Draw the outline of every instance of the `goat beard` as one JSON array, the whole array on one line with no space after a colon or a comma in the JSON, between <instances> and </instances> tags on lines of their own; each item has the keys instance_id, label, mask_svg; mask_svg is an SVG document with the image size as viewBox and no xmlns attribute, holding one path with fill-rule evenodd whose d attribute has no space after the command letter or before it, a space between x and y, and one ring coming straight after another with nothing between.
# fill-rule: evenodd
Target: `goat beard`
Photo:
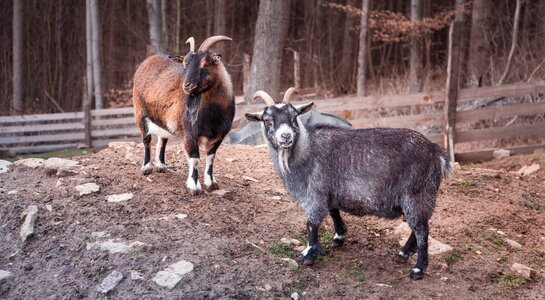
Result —
<instances>
[{"instance_id":1,"label":"goat beard","mask_svg":"<svg viewBox=\"0 0 545 300\"><path fill-rule=\"evenodd\" d=\"M280 171L283 175L287 173L291 172L288 161L290 153L289 149L279 149L278 154L278 162Z\"/></svg>"}]
</instances>

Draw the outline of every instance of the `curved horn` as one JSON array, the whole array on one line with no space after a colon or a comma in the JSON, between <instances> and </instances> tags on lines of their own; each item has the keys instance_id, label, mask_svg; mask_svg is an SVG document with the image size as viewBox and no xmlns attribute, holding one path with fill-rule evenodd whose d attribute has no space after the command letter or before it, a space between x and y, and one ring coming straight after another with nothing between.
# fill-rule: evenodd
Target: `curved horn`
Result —
<instances>
[{"instance_id":1,"label":"curved horn","mask_svg":"<svg viewBox=\"0 0 545 300\"><path fill-rule=\"evenodd\" d=\"M291 87L285 92L282 103L289 103L289 101L293 93L298 93L297 89L295 87Z\"/></svg>"},{"instance_id":2,"label":"curved horn","mask_svg":"<svg viewBox=\"0 0 545 300\"><path fill-rule=\"evenodd\" d=\"M195 41L193 37L189 37L186 42L186 44L189 43L190 45L190 52L194 52L195 50Z\"/></svg>"},{"instance_id":3,"label":"curved horn","mask_svg":"<svg viewBox=\"0 0 545 300\"><path fill-rule=\"evenodd\" d=\"M268 107L269 106L274 106L275 104L275 102L271 96L267 93L265 91L259 90L260 91L256 91L253 96L253 99L260 97L264 100Z\"/></svg>"},{"instance_id":4,"label":"curved horn","mask_svg":"<svg viewBox=\"0 0 545 300\"><path fill-rule=\"evenodd\" d=\"M206 51L210 48L215 44L220 41L231 41L232 39L226 36L219 35L217 36L213 36L206 39L200 46L198 50L199 51Z\"/></svg>"}]
</instances>

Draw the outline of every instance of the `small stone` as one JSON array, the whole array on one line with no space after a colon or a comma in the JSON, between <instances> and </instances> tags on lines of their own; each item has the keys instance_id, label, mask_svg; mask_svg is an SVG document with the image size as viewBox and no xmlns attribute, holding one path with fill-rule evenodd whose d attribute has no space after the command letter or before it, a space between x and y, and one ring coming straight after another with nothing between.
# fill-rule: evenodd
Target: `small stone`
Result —
<instances>
[{"instance_id":1,"label":"small stone","mask_svg":"<svg viewBox=\"0 0 545 300\"><path fill-rule=\"evenodd\" d=\"M141 272L134 270L132 270L130 274L131 275L131 279L136 281L137 280L141 280L145 279L143 274Z\"/></svg>"},{"instance_id":2,"label":"small stone","mask_svg":"<svg viewBox=\"0 0 545 300\"><path fill-rule=\"evenodd\" d=\"M219 190L215 190L210 193L220 196L224 196L229 193L229 191L222 189L217 189Z\"/></svg>"},{"instance_id":3,"label":"small stone","mask_svg":"<svg viewBox=\"0 0 545 300\"><path fill-rule=\"evenodd\" d=\"M188 217L187 216L186 214L180 214L182 213L174 215L175 217L176 218L180 220L182 220Z\"/></svg>"},{"instance_id":4,"label":"small stone","mask_svg":"<svg viewBox=\"0 0 545 300\"><path fill-rule=\"evenodd\" d=\"M505 233L503 231L499 230L496 231L496 232L501 235L505 235Z\"/></svg>"},{"instance_id":5,"label":"small stone","mask_svg":"<svg viewBox=\"0 0 545 300\"><path fill-rule=\"evenodd\" d=\"M476 250L475 253L479 255L483 254L482 253L482 251Z\"/></svg>"},{"instance_id":6,"label":"small stone","mask_svg":"<svg viewBox=\"0 0 545 300\"><path fill-rule=\"evenodd\" d=\"M511 271L515 272L520 274L526 278L534 278L537 274L536 270L533 269L522 264L516 263L515 263L510 267Z\"/></svg>"},{"instance_id":7,"label":"small stone","mask_svg":"<svg viewBox=\"0 0 545 300\"><path fill-rule=\"evenodd\" d=\"M119 272L114 270L114 271L109 274L101 283L101 284L97 286L97 291L101 292L101 293L105 294L109 292L114 289L123 278L123 275Z\"/></svg>"},{"instance_id":8,"label":"small stone","mask_svg":"<svg viewBox=\"0 0 545 300\"><path fill-rule=\"evenodd\" d=\"M91 236L95 238L99 238L110 237L110 234L105 231L101 231L99 232L93 232L92 231Z\"/></svg>"},{"instance_id":9,"label":"small stone","mask_svg":"<svg viewBox=\"0 0 545 300\"><path fill-rule=\"evenodd\" d=\"M135 253L143 251L150 249L152 245L140 242L141 241L136 241L129 244L124 243L120 242L115 242L112 240L108 240L108 241L89 243L86 245L86 249L89 250L103 251L107 251L111 253Z\"/></svg>"},{"instance_id":10,"label":"small stone","mask_svg":"<svg viewBox=\"0 0 545 300\"><path fill-rule=\"evenodd\" d=\"M39 158L28 158L24 159L18 160L14 162L14 165L18 166L22 166L31 168L35 168L44 166L44 161L46 160Z\"/></svg>"},{"instance_id":11,"label":"small stone","mask_svg":"<svg viewBox=\"0 0 545 300\"><path fill-rule=\"evenodd\" d=\"M35 220L36 220L38 208L36 205L31 205L22 213L22 217L26 216L19 233L20 237L23 242L26 241L27 237L31 236L33 233L33 228Z\"/></svg>"},{"instance_id":12,"label":"small stone","mask_svg":"<svg viewBox=\"0 0 545 300\"><path fill-rule=\"evenodd\" d=\"M13 165L14 164L10 162L5 160L0 160L0 174L7 173L11 170L11 168Z\"/></svg>"},{"instance_id":13,"label":"small stone","mask_svg":"<svg viewBox=\"0 0 545 300\"><path fill-rule=\"evenodd\" d=\"M2 270L0 270L0 282L4 281L3 280L8 278L12 276L12 273L8 271Z\"/></svg>"},{"instance_id":14,"label":"small stone","mask_svg":"<svg viewBox=\"0 0 545 300\"><path fill-rule=\"evenodd\" d=\"M11 190L6 193L9 195L13 195L18 193L20 191L13 189L15 190Z\"/></svg>"},{"instance_id":15,"label":"small stone","mask_svg":"<svg viewBox=\"0 0 545 300\"><path fill-rule=\"evenodd\" d=\"M230 163L236 162L239 160L235 158L226 158L225 160Z\"/></svg>"},{"instance_id":16,"label":"small stone","mask_svg":"<svg viewBox=\"0 0 545 300\"><path fill-rule=\"evenodd\" d=\"M133 198L133 194L131 193L124 193L122 194L118 194L108 195L107 198L107 202L114 202L114 203L127 201Z\"/></svg>"},{"instance_id":17,"label":"small stone","mask_svg":"<svg viewBox=\"0 0 545 300\"><path fill-rule=\"evenodd\" d=\"M252 177L248 176L244 176L246 175L242 176L242 178L248 181L257 182L258 182L260 181Z\"/></svg>"},{"instance_id":18,"label":"small stone","mask_svg":"<svg viewBox=\"0 0 545 300\"><path fill-rule=\"evenodd\" d=\"M524 166L516 172L518 175L524 177L532 174L540 169L540 165L536 163L531 164L533 165L528 166L526 165Z\"/></svg>"},{"instance_id":19,"label":"small stone","mask_svg":"<svg viewBox=\"0 0 545 300\"><path fill-rule=\"evenodd\" d=\"M265 290L268 291L272 290L272 286L269 284L265 284L264 287Z\"/></svg>"},{"instance_id":20,"label":"small stone","mask_svg":"<svg viewBox=\"0 0 545 300\"><path fill-rule=\"evenodd\" d=\"M281 200L282 200L282 197L280 196L271 196L273 197L269 197L273 200L278 200L276 201Z\"/></svg>"},{"instance_id":21,"label":"small stone","mask_svg":"<svg viewBox=\"0 0 545 300\"><path fill-rule=\"evenodd\" d=\"M291 297L291 299L295 300L299 300L299 294L297 292L293 292L295 293L292 293L290 297Z\"/></svg>"},{"instance_id":22,"label":"small stone","mask_svg":"<svg viewBox=\"0 0 545 300\"><path fill-rule=\"evenodd\" d=\"M52 205L46 205L46 209L50 212L52 212Z\"/></svg>"},{"instance_id":23,"label":"small stone","mask_svg":"<svg viewBox=\"0 0 545 300\"><path fill-rule=\"evenodd\" d=\"M182 276L192 271L194 267L192 263L187 261L183 260L172 264L162 271L159 271L156 275L152 280L160 286L165 287L169 289L173 289L176 285L182 278Z\"/></svg>"},{"instance_id":24,"label":"small stone","mask_svg":"<svg viewBox=\"0 0 545 300\"><path fill-rule=\"evenodd\" d=\"M513 240L506 238L504 238L504 241L511 247L515 249L522 249L522 245L519 243Z\"/></svg>"},{"instance_id":25,"label":"small stone","mask_svg":"<svg viewBox=\"0 0 545 300\"><path fill-rule=\"evenodd\" d=\"M92 183L87 183L79 185L78 185L74 188L79 192L79 196L81 196L97 192L100 190L100 187L95 183L90 182Z\"/></svg>"},{"instance_id":26,"label":"small stone","mask_svg":"<svg viewBox=\"0 0 545 300\"><path fill-rule=\"evenodd\" d=\"M378 284L374 284L376 285L374 286L385 287L391 288L392 286L392 285L380 283L376 283Z\"/></svg>"},{"instance_id":27,"label":"small stone","mask_svg":"<svg viewBox=\"0 0 545 300\"><path fill-rule=\"evenodd\" d=\"M293 259L289 258L281 258L282 260L287 262L290 266L290 267L294 268L294 269L298 267L298 263Z\"/></svg>"},{"instance_id":28,"label":"small stone","mask_svg":"<svg viewBox=\"0 0 545 300\"><path fill-rule=\"evenodd\" d=\"M434 238L430 236L428 238L429 249L428 250L429 255L435 255L440 254L454 250L450 245L443 243ZM407 241L411 233L411 230L409 226L406 222L403 222L394 229L394 234L400 236L399 244L402 245Z\"/></svg>"},{"instance_id":29,"label":"small stone","mask_svg":"<svg viewBox=\"0 0 545 300\"><path fill-rule=\"evenodd\" d=\"M291 238L284 238L286 237L282 238L281 239L280 241L285 244L294 245L300 245L302 244L299 240Z\"/></svg>"},{"instance_id":30,"label":"small stone","mask_svg":"<svg viewBox=\"0 0 545 300\"><path fill-rule=\"evenodd\" d=\"M439 279L444 282L448 281L448 277L444 276Z\"/></svg>"},{"instance_id":31,"label":"small stone","mask_svg":"<svg viewBox=\"0 0 545 300\"><path fill-rule=\"evenodd\" d=\"M496 159L498 159L508 157L511 155L511 151L506 149L495 149L493 153L493 157Z\"/></svg>"},{"instance_id":32,"label":"small stone","mask_svg":"<svg viewBox=\"0 0 545 300\"><path fill-rule=\"evenodd\" d=\"M61 168L56 171L56 176L60 178L74 176L79 174L79 171L75 168Z\"/></svg>"}]
</instances>

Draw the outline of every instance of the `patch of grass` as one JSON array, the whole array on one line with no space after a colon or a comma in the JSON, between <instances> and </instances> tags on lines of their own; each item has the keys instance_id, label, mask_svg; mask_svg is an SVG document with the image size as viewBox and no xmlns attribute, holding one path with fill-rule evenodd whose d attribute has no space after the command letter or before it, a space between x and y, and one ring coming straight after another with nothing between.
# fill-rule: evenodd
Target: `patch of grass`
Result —
<instances>
[{"instance_id":1,"label":"patch of grass","mask_svg":"<svg viewBox=\"0 0 545 300\"><path fill-rule=\"evenodd\" d=\"M323 232L320 236L320 243L322 246L326 246L329 245L332 240L334 236L334 233L327 231L323 231Z\"/></svg>"},{"instance_id":2,"label":"patch of grass","mask_svg":"<svg viewBox=\"0 0 545 300\"><path fill-rule=\"evenodd\" d=\"M274 244L269 247L269 252L280 257L285 258L293 258L297 256L296 252L291 245L280 243L282 244Z\"/></svg>"},{"instance_id":3,"label":"patch of grass","mask_svg":"<svg viewBox=\"0 0 545 300\"><path fill-rule=\"evenodd\" d=\"M516 224L513 228L514 231L519 234L524 234L522 235L529 233L529 230L528 225L527 225L523 223L518 223L520 224Z\"/></svg>"},{"instance_id":4,"label":"patch of grass","mask_svg":"<svg viewBox=\"0 0 545 300\"><path fill-rule=\"evenodd\" d=\"M513 289L517 288L521 286L528 281L528 279L521 275L512 273L507 273L502 276L499 279L497 283L498 285Z\"/></svg>"},{"instance_id":5,"label":"patch of grass","mask_svg":"<svg viewBox=\"0 0 545 300\"><path fill-rule=\"evenodd\" d=\"M346 275L353 280L357 282L363 282L366 280L365 276L361 270L361 269L359 266L355 265L353 266L352 266L346 271Z\"/></svg>"},{"instance_id":6,"label":"patch of grass","mask_svg":"<svg viewBox=\"0 0 545 300\"><path fill-rule=\"evenodd\" d=\"M463 190L467 190L471 188L474 184L472 182L464 180L460 180L458 183L458 187L462 189Z\"/></svg>"},{"instance_id":7,"label":"patch of grass","mask_svg":"<svg viewBox=\"0 0 545 300\"><path fill-rule=\"evenodd\" d=\"M536 198L531 197L527 197L523 199L522 206L536 211L540 213L541 213L545 212L545 205L542 205L539 200L534 199Z\"/></svg>"},{"instance_id":8,"label":"patch of grass","mask_svg":"<svg viewBox=\"0 0 545 300\"><path fill-rule=\"evenodd\" d=\"M224 258L223 261L224 264L229 265L233 264L233 261L232 260L228 258Z\"/></svg>"},{"instance_id":9,"label":"patch of grass","mask_svg":"<svg viewBox=\"0 0 545 300\"><path fill-rule=\"evenodd\" d=\"M374 227L370 229L372 232L377 234L382 235L386 233L386 229L384 228Z\"/></svg>"},{"instance_id":10,"label":"patch of grass","mask_svg":"<svg viewBox=\"0 0 545 300\"><path fill-rule=\"evenodd\" d=\"M501 247L503 243L503 239L500 237L494 234L490 235L485 239L493 243L495 246L500 247Z\"/></svg>"},{"instance_id":11,"label":"patch of grass","mask_svg":"<svg viewBox=\"0 0 545 300\"><path fill-rule=\"evenodd\" d=\"M197 274L202 272L203 271L203 267L198 265L199 266L195 266L193 270L196 274L197 272Z\"/></svg>"},{"instance_id":12,"label":"patch of grass","mask_svg":"<svg viewBox=\"0 0 545 300\"><path fill-rule=\"evenodd\" d=\"M443 258L449 267L458 261L462 258L462 256L459 252L453 251L449 251L451 252L447 252L442 255Z\"/></svg>"},{"instance_id":13,"label":"patch of grass","mask_svg":"<svg viewBox=\"0 0 545 300\"><path fill-rule=\"evenodd\" d=\"M62 158L82 156L88 154L92 152L92 150L84 148L85 149L70 149L48 152L31 154L23 155L18 155L14 157L1 157L0 159L11 161L27 158L41 158L45 159L53 157L58 157Z\"/></svg>"}]
</instances>

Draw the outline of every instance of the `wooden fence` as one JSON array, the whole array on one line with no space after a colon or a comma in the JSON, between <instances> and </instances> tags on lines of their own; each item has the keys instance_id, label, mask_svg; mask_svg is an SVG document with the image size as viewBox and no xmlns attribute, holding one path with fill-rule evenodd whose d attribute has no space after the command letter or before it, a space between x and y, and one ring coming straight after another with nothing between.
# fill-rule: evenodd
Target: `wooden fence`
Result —
<instances>
[{"instance_id":1,"label":"wooden fence","mask_svg":"<svg viewBox=\"0 0 545 300\"><path fill-rule=\"evenodd\" d=\"M545 137L545 96L545 84L516 84L504 86L459 90L454 139L457 150L455 156L457 161L465 162L491 159L494 148L484 141L515 140L506 147L516 153L530 153L539 148L545 148L543 141ZM346 118L357 128L384 127L411 128L421 132L434 142L445 146L445 92L440 92L404 95L359 97L348 97L313 101L317 110ZM48 151L85 146L85 129L84 114L80 112L70 113L15 116L0 117L0 151L7 151L11 154ZM132 107L91 111L91 134L93 147L103 146L112 141L129 140L140 140L140 133L134 123ZM263 109L264 103L263 104L237 105L234 127L238 128L245 124L244 113ZM492 107L481 104L502 98L524 97L530 95L537 95L533 101ZM517 118L521 121L533 118L530 122L516 122L506 123L505 118ZM520 137L534 139L532 144ZM292 101L295 105L307 101ZM469 148L464 144L473 143Z\"/></svg>"}]
</instances>

